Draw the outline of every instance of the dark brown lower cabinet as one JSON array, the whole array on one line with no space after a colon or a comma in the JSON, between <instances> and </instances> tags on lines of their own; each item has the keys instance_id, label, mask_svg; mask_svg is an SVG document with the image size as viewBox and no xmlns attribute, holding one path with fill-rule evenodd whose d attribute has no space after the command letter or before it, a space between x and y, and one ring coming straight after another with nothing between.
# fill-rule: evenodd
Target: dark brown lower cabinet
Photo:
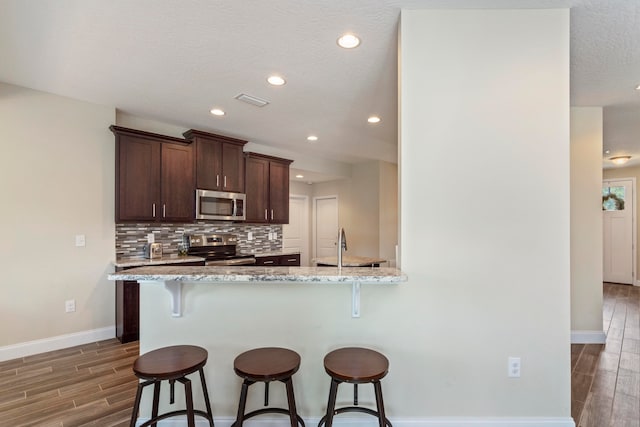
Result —
<instances>
[{"instance_id":1,"label":"dark brown lower cabinet","mask_svg":"<svg viewBox=\"0 0 640 427\"><path fill-rule=\"evenodd\" d=\"M116 337L121 343L125 343L138 340L139 338L139 283L135 281L116 281L115 304ZM204 266L204 261L200 262L179 263L176 265L187 266ZM122 268L117 266L116 271L123 271L134 267ZM173 266L177 264L163 264L156 267Z\"/></svg>"},{"instance_id":2,"label":"dark brown lower cabinet","mask_svg":"<svg viewBox=\"0 0 640 427\"><path fill-rule=\"evenodd\" d=\"M300 266L300 254L293 254L291 255L268 256L256 257L256 266Z\"/></svg>"}]
</instances>

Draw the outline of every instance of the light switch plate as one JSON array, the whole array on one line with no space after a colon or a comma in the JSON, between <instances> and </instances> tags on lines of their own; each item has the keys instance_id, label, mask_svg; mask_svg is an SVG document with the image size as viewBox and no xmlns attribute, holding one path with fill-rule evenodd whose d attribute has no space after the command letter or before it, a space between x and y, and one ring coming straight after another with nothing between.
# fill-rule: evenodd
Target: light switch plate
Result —
<instances>
[{"instance_id":1,"label":"light switch plate","mask_svg":"<svg viewBox=\"0 0 640 427\"><path fill-rule=\"evenodd\" d=\"M83 247L87 244L86 243L85 235L76 235L75 238L75 246L78 247Z\"/></svg>"},{"instance_id":2,"label":"light switch plate","mask_svg":"<svg viewBox=\"0 0 640 427\"><path fill-rule=\"evenodd\" d=\"M248 240L251 241L253 240L253 233L250 231L249 230L247 237Z\"/></svg>"}]
</instances>

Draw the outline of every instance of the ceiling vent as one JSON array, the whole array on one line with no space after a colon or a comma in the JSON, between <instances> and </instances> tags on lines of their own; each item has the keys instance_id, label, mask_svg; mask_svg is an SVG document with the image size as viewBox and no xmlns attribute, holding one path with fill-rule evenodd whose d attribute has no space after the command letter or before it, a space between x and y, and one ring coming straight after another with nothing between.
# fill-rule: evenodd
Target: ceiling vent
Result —
<instances>
[{"instance_id":1,"label":"ceiling vent","mask_svg":"<svg viewBox=\"0 0 640 427\"><path fill-rule=\"evenodd\" d=\"M263 107L269 104L269 101L259 98L245 94L241 93L234 98L238 100L258 107Z\"/></svg>"}]
</instances>

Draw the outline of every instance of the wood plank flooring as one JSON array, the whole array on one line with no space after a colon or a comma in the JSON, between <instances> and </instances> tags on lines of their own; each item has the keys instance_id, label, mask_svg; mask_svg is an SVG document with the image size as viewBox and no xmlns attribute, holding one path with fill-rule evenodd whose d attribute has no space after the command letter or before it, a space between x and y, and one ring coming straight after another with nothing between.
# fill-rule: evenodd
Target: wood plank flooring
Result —
<instances>
[{"instance_id":1,"label":"wood plank flooring","mask_svg":"<svg viewBox=\"0 0 640 427\"><path fill-rule=\"evenodd\" d=\"M121 345L117 339L104 341L12 360L0 363L0 426L15 427L29 426L48 427L90 426L111 427L128 426L135 396L137 381L131 368L139 353L138 341Z\"/></svg>"},{"instance_id":2,"label":"wood plank flooring","mask_svg":"<svg viewBox=\"0 0 640 427\"><path fill-rule=\"evenodd\" d=\"M120 344L116 339L0 362L0 427L20 427L27 426L50 427L90 426L99 427L119 427L128 426L134 400L137 381L130 368L139 353L139 343ZM640 287L604 283L603 326L607 334L606 345L571 345L572 379L572 415L578 427L640 427Z\"/></svg>"},{"instance_id":3,"label":"wood plank flooring","mask_svg":"<svg viewBox=\"0 0 640 427\"><path fill-rule=\"evenodd\" d=\"M640 288L627 285L604 283L603 315L604 329L607 333L606 345L571 345L572 379L572 416L578 427L640 427Z\"/></svg>"}]
</instances>

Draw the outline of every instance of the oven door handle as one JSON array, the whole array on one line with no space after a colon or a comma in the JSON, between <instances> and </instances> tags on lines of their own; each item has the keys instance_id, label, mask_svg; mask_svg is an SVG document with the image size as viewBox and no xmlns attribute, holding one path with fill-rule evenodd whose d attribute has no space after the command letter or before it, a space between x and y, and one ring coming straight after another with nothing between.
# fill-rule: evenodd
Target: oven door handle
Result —
<instances>
[{"instance_id":1,"label":"oven door handle","mask_svg":"<svg viewBox=\"0 0 640 427\"><path fill-rule=\"evenodd\" d=\"M233 207L232 216L235 217L237 216L237 199L234 198L233 201Z\"/></svg>"}]
</instances>

